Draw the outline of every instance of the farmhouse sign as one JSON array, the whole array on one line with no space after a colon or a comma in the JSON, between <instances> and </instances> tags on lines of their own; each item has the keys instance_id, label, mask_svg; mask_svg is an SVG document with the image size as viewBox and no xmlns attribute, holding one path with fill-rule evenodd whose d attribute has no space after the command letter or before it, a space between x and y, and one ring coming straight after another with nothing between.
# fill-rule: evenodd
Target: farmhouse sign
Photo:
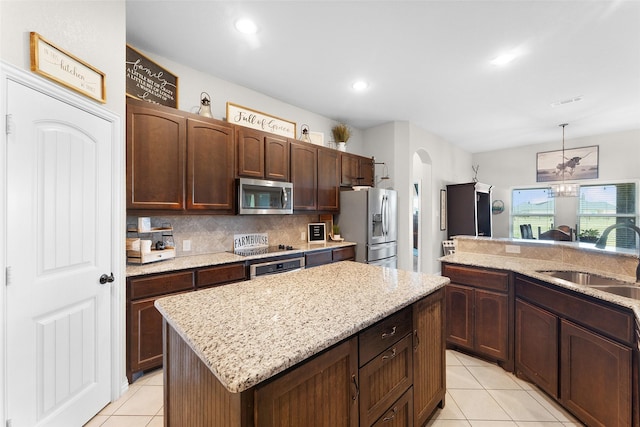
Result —
<instances>
[{"instance_id":1,"label":"farmhouse sign","mask_svg":"<svg viewBox=\"0 0 640 427\"><path fill-rule=\"evenodd\" d=\"M178 108L178 77L158 65L127 44L126 49L126 94L127 96L174 108Z\"/></svg>"},{"instance_id":2,"label":"farmhouse sign","mask_svg":"<svg viewBox=\"0 0 640 427\"><path fill-rule=\"evenodd\" d=\"M296 134L296 123L273 116L254 110L231 103L227 101L227 122L258 130L264 131L286 137L295 138Z\"/></svg>"}]
</instances>

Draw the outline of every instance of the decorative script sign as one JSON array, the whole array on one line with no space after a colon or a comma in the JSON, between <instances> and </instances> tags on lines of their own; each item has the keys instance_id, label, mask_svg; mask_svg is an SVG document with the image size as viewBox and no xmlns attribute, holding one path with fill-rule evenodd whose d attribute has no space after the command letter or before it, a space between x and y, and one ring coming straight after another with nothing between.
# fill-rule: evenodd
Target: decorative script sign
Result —
<instances>
[{"instance_id":1,"label":"decorative script sign","mask_svg":"<svg viewBox=\"0 0 640 427\"><path fill-rule=\"evenodd\" d=\"M273 116L228 102L227 103L227 122L258 130L264 131L283 136L292 138L296 138L296 123Z\"/></svg>"},{"instance_id":2,"label":"decorative script sign","mask_svg":"<svg viewBox=\"0 0 640 427\"><path fill-rule=\"evenodd\" d=\"M126 49L126 95L131 97L174 108L178 108L178 77L168 71L152 61L127 44Z\"/></svg>"},{"instance_id":3,"label":"decorative script sign","mask_svg":"<svg viewBox=\"0 0 640 427\"><path fill-rule=\"evenodd\" d=\"M105 74L69 53L57 47L43 38L37 32L30 32L31 70L95 100L105 104L106 97Z\"/></svg>"}]
</instances>

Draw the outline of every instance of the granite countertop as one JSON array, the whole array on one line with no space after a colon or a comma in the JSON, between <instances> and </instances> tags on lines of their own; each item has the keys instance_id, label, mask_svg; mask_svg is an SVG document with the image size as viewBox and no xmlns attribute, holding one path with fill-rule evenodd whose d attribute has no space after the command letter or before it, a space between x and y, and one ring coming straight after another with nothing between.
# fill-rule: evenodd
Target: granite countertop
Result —
<instances>
[{"instance_id":1,"label":"granite countertop","mask_svg":"<svg viewBox=\"0 0 640 427\"><path fill-rule=\"evenodd\" d=\"M332 249L355 245L354 242L332 242L313 244L304 243L300 245L294 250L283 250L282 252L257 255L245 256L237 255L231 252L224 252L177 257L176 258L145 264L130 264L126 266L126 276L130 277L156 273L175 271L186 269L226 264L283 255L299 254L331 248Z\"/></svg>"},{"instance_id":2,"label":"granite countertop","mask_svg":"<svg viewBox=\"0 0 640 427\"><path fill-rule=\"evenodd\" d=\"M169 323L181 336L230 392L241 392L308 358L439 289L450 281L445 277L379 267L348 261L344 261L285 274L264 276L248 281L162 298L156 301L155 305Z\"/></svg>"},{"instance_id":3,"label":"granite countertop","mask_svg":"<svg viewBox=\"0 0 640 427\"><path fill-rule=\"evenodd\" d=\"M620 296L584 285L575 284L540 273L539 271L550 270L577 271L585 272L615 279L627 285L639 286L630 276L616 274L582 266L574 266L568 263L546 260L521 258L473 253L457 252L453 254L441 257L439 261L455 264L513 271L554 285L575 291L631 309L635 314L636 320L640 325L640 300Z\"/></svg>"}]
</instances>

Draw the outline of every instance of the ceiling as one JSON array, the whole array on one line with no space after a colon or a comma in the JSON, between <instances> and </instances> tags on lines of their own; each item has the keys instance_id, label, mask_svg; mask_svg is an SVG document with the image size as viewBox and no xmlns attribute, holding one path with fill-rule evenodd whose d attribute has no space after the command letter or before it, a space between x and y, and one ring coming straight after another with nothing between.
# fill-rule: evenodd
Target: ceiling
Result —
<instances>
[{"instance_id":1,"label":"ceiling","mask_svg":"<svg viewBox=\"0 0 640 427\"><path fill-rule=\"evenodd\" d=\"M640 128L640 0L614 1L504 1L419 1L187 1L126 0L127 42L134 46L302 108L362 129L391 121L409 121L472 153L560 140L559 124L567 122L566 139ZM248 16L259 26L256 35L242 35L234 29L235 20ZM515 50L521 55L502 68L489 62L501 53ZM350 85L359 78L369 82L369 89L358 93ZM579 102L563 102L581 96Z\"/></svg>"}]
</instances>

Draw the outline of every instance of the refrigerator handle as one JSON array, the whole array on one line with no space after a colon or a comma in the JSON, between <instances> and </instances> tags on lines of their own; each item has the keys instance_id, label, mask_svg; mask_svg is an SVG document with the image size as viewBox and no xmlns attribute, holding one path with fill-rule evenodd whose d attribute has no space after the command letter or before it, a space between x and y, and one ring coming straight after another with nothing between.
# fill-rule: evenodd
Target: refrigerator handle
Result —
<instances>
[{"instance_id":1,"label":"refrigerator handle","mask_svg":"<svg viewBox=\"0 0 640 427\"><path fill-rule=\"evenodd\" d=\"M382 200L381 206L382 224L382 234L386 236L387 234L387 213L388 207L386 204L387 200L387 196L383 195Z\"/></svg>"}]
</instances>

